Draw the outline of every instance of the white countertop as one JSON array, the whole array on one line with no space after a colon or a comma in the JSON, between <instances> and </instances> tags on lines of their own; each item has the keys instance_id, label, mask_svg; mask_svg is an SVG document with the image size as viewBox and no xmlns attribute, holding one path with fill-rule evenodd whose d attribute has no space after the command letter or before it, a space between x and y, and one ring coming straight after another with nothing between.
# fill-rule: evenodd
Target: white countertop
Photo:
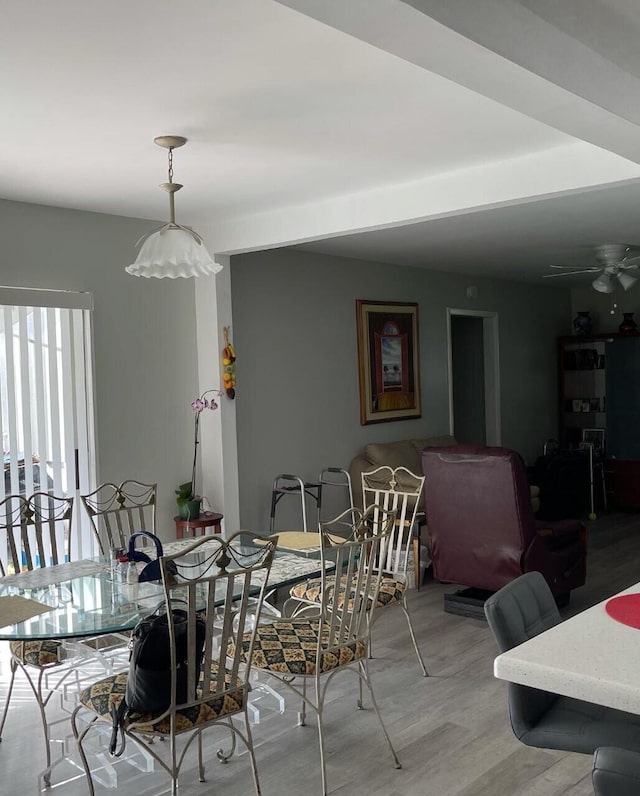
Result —
<instances>
[{"instance_id":1,"label":"white countertop","mask_svg":"<svg viewBox=\"0 0 640 796\"><path fill-rule=\"evenodd\" d=\"M640 630L616 621L606 613L605 606L608 599L567 620L497 657L494 662L494 674L498 678L626 711L640 715ZM640 593L640 582L619 593L621 594Z\"/></svg>"}]
</instances>

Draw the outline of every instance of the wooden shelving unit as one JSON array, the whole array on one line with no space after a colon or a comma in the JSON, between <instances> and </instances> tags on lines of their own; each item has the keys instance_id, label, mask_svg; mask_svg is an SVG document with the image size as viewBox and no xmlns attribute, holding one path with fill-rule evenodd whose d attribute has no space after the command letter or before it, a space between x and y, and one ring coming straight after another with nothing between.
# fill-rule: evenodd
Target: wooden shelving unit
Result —
<instances>
[{"instance_id":1,"label":"wooden shelving unit","mask_svg":"<svg viewBox=\"0 0 640 796\"><path fill-rule=\"evenodd\" d=\"M560 372L559 376L560 394L560 443L563 448L577 448L582 439L582 429L606 429L606 341L610 336L602 337L564 337L559 339L559 354Z\"/></svg>"},{"instance_id":2,"label":"wooden shelving unit","mask_svg":"<svg viewBox=\"0 0 640 796\"><path fill-rule=\"evenodd\" d=\"M569 449L579 448L584 429L604 429L604 468L610 505L622 509L640 509L640 404L638 400L640 380L640 335L622 334L618 332L609 334L561 337L558 341L560 420L559 440L562 448ZM617 344L618 339L626 342Z\"/></svg>"}]
</instances>

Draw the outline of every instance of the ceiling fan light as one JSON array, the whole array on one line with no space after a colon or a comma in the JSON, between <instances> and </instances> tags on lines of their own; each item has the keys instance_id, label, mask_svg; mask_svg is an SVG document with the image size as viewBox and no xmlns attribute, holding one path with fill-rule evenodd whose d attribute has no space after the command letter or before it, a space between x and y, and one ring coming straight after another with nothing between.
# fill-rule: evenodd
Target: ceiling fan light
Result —
<instances>
[{"instance_id":1,"label":"ceiling fan light","mask_svg":"<svg viewBox=\"0 0 640 796\"><path fill-rule=\"evenodd\" d=\"M624 272L619 272L617 275L618 280L624 289L626 291L635 285L638 280L638 278Z\"/></svg>"},{"instance_id":2,"label":"ceiling fan light","mask_svg":"<svg viewBox=\"0 0 640 796\"><path fill-rule=\"evenodd\" d=\"M215 262L203 244L198 242L188 231L178 228L163 228L147 237L141 247L135 262L124 269L131 275L150 278L174 278L213 275L222 270L222 266Z\"/></svg>"},{"instance_id":3,"label":"ceiling fan light","mask_svg":"<svg viewBox=\"0 0 640 796\"><path fill-rule=\"evenodd\" d=\"M601 273L592 283L592 287L597 291L603 293L612 293L614 289L613 281L610 275L606 273Z\"/></svg>"}]
</instances>

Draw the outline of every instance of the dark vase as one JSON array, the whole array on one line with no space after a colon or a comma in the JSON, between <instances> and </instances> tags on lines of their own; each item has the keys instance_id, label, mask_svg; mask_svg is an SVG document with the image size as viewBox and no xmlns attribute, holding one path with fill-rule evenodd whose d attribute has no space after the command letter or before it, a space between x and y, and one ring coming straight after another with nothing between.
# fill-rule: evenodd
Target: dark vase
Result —
<instances>
[{"instance_id":1,"label":"dark vase","mask_svg":"<svg viewBox=\"0 0 640 796\"><path fill-rule=\"evenodd\" d=\"M637 324L633 318L634 312L623 312L623 320L619 327L619 332L622 334L638 334L638 328Z\"/></svg>"},{"instance_id":2,"label":"dark vase","mask_svg":"<svg viewBox=\"0 0 640 796\"><path fill-rule=\"evenodd\" d=\"M199 519L200 515L202 498L197 496L192 499L178 504L178 513L181 519L188 520L186 521Z\"/></svg>"},{"instance_id":3,"label":"dark vase","mask_svg":"<svg viewBox=\"0 0 640 796\"><path fill-rule=\"evenodd\" d=\"M589 311L578 311L578 315L574 318L573 323L574 332L576 335L587 336L591 334L593 324L590 316Z\"/></svg>"}]
</instances>

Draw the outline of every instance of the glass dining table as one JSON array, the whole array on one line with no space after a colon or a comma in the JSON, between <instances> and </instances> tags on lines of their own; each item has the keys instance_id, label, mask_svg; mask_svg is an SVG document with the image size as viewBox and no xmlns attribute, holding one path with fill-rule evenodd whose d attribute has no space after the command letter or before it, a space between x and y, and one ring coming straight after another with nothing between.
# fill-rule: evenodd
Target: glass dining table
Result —
<instances>
[{"instance_id":1,"label":"glass dining table","mask_svg":"<svg viewBox=\"0 0 640 796\"><path fill-rule=\"evenodd\" d=\"M141 618L164 606L164 591L160 582L126 582L115 574L108 558L103 556L66 563L11 575L0 578L0 641L60 640L73 656L79 654L83 665L92 658L101 659L99 667L112 666L111 661L104 661L100 643L95 644L96 638L121 638L114 648L122 653L113 659L121 667L127 665L128 655L124 633L133 629ZM322 561L319 546L302 551L283 549L276 551L267 583L268 594L272 595L303 579L317 576L321 573ZM50 785L51 769L73 759L68 735L61 739L61 755L52 766L39 774L40 790L46 793ZM117 787L117 771L103 755L99 753L100 765L94 776L96 781L110 788ZM259 698L267 693L280 702L280 712L284 711L283 698L269 686L256 683L254 687L256 705L249 705L259 722ZM195 540L186 539L164 544L164 555L173 555L193 545ZM141 770L153 764L151 758L146 759L142 749L143 758L130 760L131 765ZM193 556L191 563L199 556L208 559L208 543L204 543ZM278 608L265 602L263 613L278 614ZM76 768L73 764L74 776L56 782L56 787L78 777ZM324 556L327 572L333 567L330 556ZM257 553L261 543L256 536L254 548ZM259 594L261 584L256 579L255 590ZM213 536L210 545L217 545Z\"/></svg>"},{"instance_id":2,"label":"glass dining table","mask_svg":"<svg viewBox=\"0 0 640 796\"><path fill-rule=\"evenodd\" d=\"M110 563L105 556L66 563L7 576L0 578L0 640L17 641L44 639L78 639L122 632L132 629L140 619L164 603L162 585L156 582L132 583L123 581L113 575ZM312 548L304 551L276 550L267 585L270 593L304 579L320 575L322 565L319 548ZM171 555L194 544L192 539L167 543L164 547L164 555ZM204 556L206 552L204 544L199 550ZM331 568L331 561L326 561L327 568ZM256 582L256 594L260 586Z\"/></svg>"}]
</instances>

